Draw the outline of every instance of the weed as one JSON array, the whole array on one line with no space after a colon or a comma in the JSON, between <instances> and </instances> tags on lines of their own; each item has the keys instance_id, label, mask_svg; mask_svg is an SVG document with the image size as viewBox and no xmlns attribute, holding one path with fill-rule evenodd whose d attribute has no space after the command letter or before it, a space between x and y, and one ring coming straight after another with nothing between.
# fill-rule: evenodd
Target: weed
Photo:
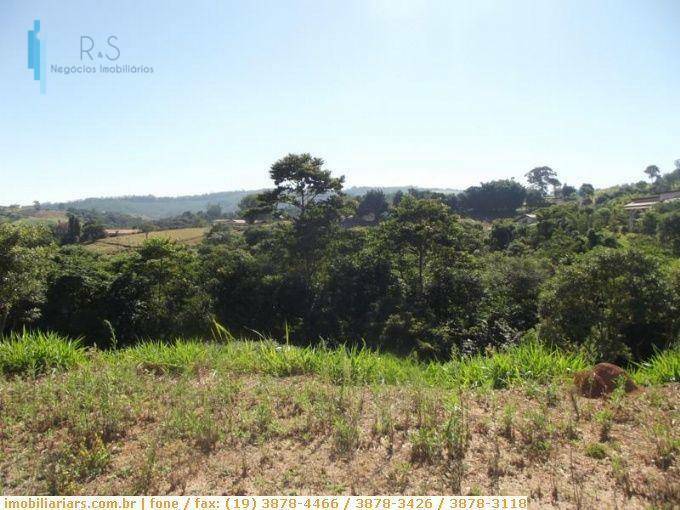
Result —
<instances>
[{"instance_id":1,"label":"weed","mask_svg":"<svg viewBox=\"0 0 680 510\"><path fill-rule=\"evenodd\" d=\"M581 416L581 415L576 394L575 390L569 392L570 402L571 406L574 420L579 423Z\"/></svg>"},{"instance_id":2,"label":"weed","mask_svg":"<svg viewBox=\"0 0 680 510\"><path fill-rule=\"evenodd\" d=\"M442 447L441 439L435 428L429 427L420 427L410 434L410 441L412 446L411 455L411 461L420 463L429 462L433 462L441 455Z\"/></svg>"},{"instance_id":3,"label":"weed","mask_svg":"<svg viewBox=\"0 0 680 510\"><path fill-rule=\"evenodd\" d=\"M516 407L514 404L508 404L503 408L502 423L501 434L509 440L512 441L514 438L514 423L515 419Z\"/></svg>"},{"instance_id":4,"label":"weed","mask_svg":"<svg viewBox=\"0 0 680 510\"><path fill-rule=\"evenodd\" d=\"M521 435L528 454L532 457L546 459L551 447L550 438L552 434L552 427L548 421L548 414L545 409L528 411L526 418L522 424L520 430Z\"/></svg>"},{"instance_id":5,"label":"weed","mask_svg":"<svg viewBox=\"0 0 680 510\"><path fill-rule=\"evenodd\" d=\"M373 435L380 437L386 436L391 437L394 435L395 427L391 404L388 400L379 400L377 407L377 411L373 427Z\"/></svg>"},{"instance_id":6,"label":"weed","mask_svg":"<svg viewBox=\"0 0 680 510\"><path fill-rule=\"evenodd\" d=\"M556 385L551 381L545 388L545 402L548 407L555 407L558 402L558 396L557 389Z\"/></svg>"},{"instance_id":7,"label":"weed","mask_svg":"<svg viewBox=\"0 0 680 510\"><path fill-rule=\"evenodd\" d=\"M403 493L408 485L409 480L412 468L412 465L408 462L398 462L388 474L388 480L391 486L395 489L393 492Z\"/></svg>"},{"instance_id":8,"label":"weed","mask_svg":"<svg viewBox=\"0 0 680 510\"><path fill-rule=\"evenodd\" d=\"M110 452L100 437L95 439L91 444L81 443L75 444L69 443L53 442L51 447L43 457L41 473L47 483L47 490L52 495L58 495L71 494L75 492L77 483L94 478L104 472L110 462Z\"/></svg>"},{"instance_id":9,"label":"weed","mask_svg":"<svg viewBox=\"0 0 680 510\"><path fill-rule=\"evenodd\" d=\"M612 473L618 486L622 488L627 498L630 497L632 492L631 489L631 484L627 460L621 456L615 455L611 458Z\"/></svg>"},{"instance_id":10,"label":"weed","mask_svg":"<svg viewBox=\"0 0 680 510\"><path fill-rule=\"evenodd\" d=\"M132 493L139 495L148 494L153 492L153 482L157 469L158 449L158 445L160 438L156 436L155 440L148 444L145 453L142 465L139 470L135 470L136 477L133 480L132 489Z\"/></svg>"},{"instance_id":11,"label":"weed","mask_svg":"<svg viewBox=\"0 0 680 510\"><path fill-rule=\"evenodd\" d=\"M666 470L673 464L676 457L680 451L680 439L674 431L671 426L665 423L657 423L652 428L653 436L656 452L655 464L661 469Z\"/></svg>"},{"instance_id":12,"label":"weed","mask_svg":"<svg viewBox=\"0 0 680 510\"><path fill-rule=\"evenodd\" d=\"M591 443L586 446L585 451L586 455L592 458L600 460L605 458L607 453L606 448L602 443Z\"/></svg>"},{"instance_id":13,"label":"weed","mask_svg":"<svg viewBox=\"0 0 680 510\"><path fill-rule=\"evenodd\" d=\"M358 425L356 419L350 418L342 414L340 417L336 418L333 424L333 443L336 451L343 455L349 455L355 451L358 448L360 435Z\"/></svg>"},{"instance_id":14,"label":"weed","mask_svg":"<svg viewBox=\"0 0 680 510\"><path fill-rule=\"evenodd\" d=\"M611 436L611 431L613 423L613 413L608 409L604 409L595 413L595 419L600 425L600 432L599 434L601 442L606 442L610 440Z\"/></svg>"}]
</instances>

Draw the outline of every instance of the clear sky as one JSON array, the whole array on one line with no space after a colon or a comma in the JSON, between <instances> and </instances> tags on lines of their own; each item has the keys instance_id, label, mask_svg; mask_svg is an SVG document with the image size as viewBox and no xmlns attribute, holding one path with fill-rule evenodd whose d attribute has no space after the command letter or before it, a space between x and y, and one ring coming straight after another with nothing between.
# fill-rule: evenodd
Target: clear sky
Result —
<instances>
[{"instance_id":1,"label":"clear sky","mask_svg":"<svg viewBox=\"0 0 680 510\"><path fill-rule=\"evenodd\" d=\"M459 188L502 177L521 177L534 166L550 165L561 179L575 186L587 181L600 186L643 179L645 165L656 164L667 172L680 155L680 2L676 0L469 1L439 0L248 1L164 0L68 1L0 0L0 204L131 194L178 195L268 186L268 166L287 152L310 152L326 159L328 167L346 176L348 185L410 185ZM116 65L149 65L155 72L144 75L65 75L49 72L50 65L80 65L80 36L90 36L99 50L111 34L121 53ZM27 66L27 33L35 19L41 19L40 39L47 42L47 93L42 95Z\"/></svg>"}]
</instances>

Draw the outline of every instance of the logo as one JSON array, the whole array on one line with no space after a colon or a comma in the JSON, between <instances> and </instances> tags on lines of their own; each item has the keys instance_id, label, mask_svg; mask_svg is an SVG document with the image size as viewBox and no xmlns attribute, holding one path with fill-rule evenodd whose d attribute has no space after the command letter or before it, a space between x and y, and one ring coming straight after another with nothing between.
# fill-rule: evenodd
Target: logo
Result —
<instances>
[{"instance_id":1,"label":"logo","mask_svg":"<svg viewBox=\"0 0 680 510\"><path fill-rule=\"evenodd\" d=\"M153 66L138 62L118 62L121 58L121 51L118 37L110 34L105 40L105 44L97 44L94 38L88 35L80 35L80 62L52 63L47 67L45 36L41 32L41 21L37 18L33 23L33 29L28 31L27 53L28 57L28 69L32 72L34 81L39 81L41 94L45 94L47 73L60 77L75 76L91 77L100 76L140 75L151 75L155 72ZM68 33L66 37L73 37ZM73 43L77 42L74 36Z\"/></svg>"},{"instance_id":2,"label":"logo","mask_svg":"<svg viewBox=\"0 0 680 510\"><path fill-rule=\"evenodd\" d=\"M45 40L41 41L38 37L41 27L40 20L34 20L33 25L33 30L28 30L28 69L33 71L34 80L40 82L40 93L45 95L46 89L46 45Z\"/></svg>"}]
</instances>

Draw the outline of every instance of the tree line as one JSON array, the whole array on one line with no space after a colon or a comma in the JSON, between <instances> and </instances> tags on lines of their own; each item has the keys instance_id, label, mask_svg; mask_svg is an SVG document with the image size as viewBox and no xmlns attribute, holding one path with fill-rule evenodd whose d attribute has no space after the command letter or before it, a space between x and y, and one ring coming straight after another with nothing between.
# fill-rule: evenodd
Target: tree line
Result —
<instances>
[{"instance_id":1,"label":"tree line","mask_svg":"<svg viewBox=\"0 0 680 510\"><path fill-rule=\"evenodd\" d=\"M680 202L666 204L640 217L631 232L622 204L631 197L673 181L673 173L653 180L596 193L591 185L565 189L552 169L542 166L528 173L529 188L509 179L482 184L455 196L415 190L388 196L376 189L356 200L343 194L344 179L325 168L324 160L307 154L291 154L274 163L270 170L274 188L243 200L239 212L251 225L241 232L216 222L202 244L193 248L162 239L151 239L137 249L113 255L99 255L80 243L65 242L46 227L5 223L0 226L0 332L28 327L55 330L106 348L151 338L163 340L191 336L209 337L218 323L238 335L284 337L295 343L357 344L432 359L443 359L517 342L523 335L534 334L555 345L586 350L594 359L639 360L677 340L680 329ZM531 223L514 216L519 208L533 211ZM365 223L347 223L348 218L369 217Z\"/></svg>"}]
</instances>

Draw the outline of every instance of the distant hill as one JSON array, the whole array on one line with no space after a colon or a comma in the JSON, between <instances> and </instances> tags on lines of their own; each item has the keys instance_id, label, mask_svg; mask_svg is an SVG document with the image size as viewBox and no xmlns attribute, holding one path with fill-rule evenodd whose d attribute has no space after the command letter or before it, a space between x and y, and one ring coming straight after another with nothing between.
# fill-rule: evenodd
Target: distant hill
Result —
<instances>
[{"instance_id":1,"label":"distant hill","mask_svg":"<svg viewBox=\"0 0 680 510\"><path fill-rule=\"evenodd\" d=\"M246 196L264 191L260 190L240 190L220 192L207 194L172 197L157 197L153 195L91 198L59 203L44 203L43 207L49 209L66 210L70 208L99 211L100 212L113 212L156 219L175 216L187 211L194 212L205 211L209 205L220 205L224 213L236 212L239 202ZM349 187L344 191L351 196L364 195L368 190L380 188L389 196L399 191L406 192L410 187L421 190L430 188L404 186L402 187ZM430 190L445 193L458 193L458 190L448 189L432 189Z\"/></svg>"},{"instance_id":2,"label":"distant hill","mask_svg":"<svg viewBox=\"0 0 680 510\"><path fill-rule=\"evenodd\" d=\"M155 219L175 216L187 211L194 212L205 211L209 205L220 205L225 213L236 211L239 201L249 194L257 193L263 190L238 190L198 195L192 195L173 197L157 197L153 195L91 198L82 199L68 202L42 204L47 208L65 210L71 208L97 211L102 212L114 212Z\"/></svg>"}]
</instances>

